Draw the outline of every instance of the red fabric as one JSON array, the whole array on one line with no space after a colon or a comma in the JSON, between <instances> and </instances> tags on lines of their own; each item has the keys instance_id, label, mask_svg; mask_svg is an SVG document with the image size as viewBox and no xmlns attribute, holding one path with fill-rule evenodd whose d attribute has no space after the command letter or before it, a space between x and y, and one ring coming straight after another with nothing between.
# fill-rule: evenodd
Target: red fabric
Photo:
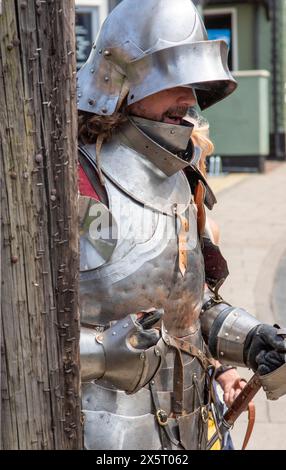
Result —
<instances>
[{"instance_id":1,"label":"red fabric","mask_svg":"<svg viewBox=\"0 0 286 470\"><path fill-rule=\"evenodd\" d=\"M82 196L87 196L92 198L98 201L100 200L98 195L95 191L81 165L79 165L78 169L79 187L79 191Z\"/></svg>"}]
</instances>

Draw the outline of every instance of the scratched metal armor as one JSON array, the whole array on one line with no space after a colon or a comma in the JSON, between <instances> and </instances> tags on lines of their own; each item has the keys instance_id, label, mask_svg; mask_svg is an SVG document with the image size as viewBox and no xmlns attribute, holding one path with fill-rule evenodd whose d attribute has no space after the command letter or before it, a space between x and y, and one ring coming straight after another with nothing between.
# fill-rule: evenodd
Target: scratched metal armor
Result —
<instances>
[{"instance_id":1,"label":"scratched metal armor","mask_svg":"<svg viewBox=\"0 0 286 470\"><path fill-rule=\"evenodd\" d=\"M252 360L248 354L249 346L260 333L265 336L264 326L242 309L232 307L217 295L216 288L226 275L220 266L218 249L204 240L204 259L197 229L197 219L201 236L202 205L197 196L203 193L206 205L211 206L211 194L196 165L199 159L199 149L194 149L190 142L191 128L186 125L176 126L128 116L104 146L88 145L80 149L81 162L97 193L103 197L100 203L88 198L80 198L81 255L80 291L81 303L81 361L83 410L85 417L85 448L90 449L206 449L208 409L211 398L210 360L202 336L202 331L212 355L227 364L250 365ZM227 67L227 45L222 41L209 41L202 21L190 0L123 0L106 19L88 60L78 74L78 107L81 112L110 117L119 111L124 114L124 107L153 94L175 87L191 87L196 94L199 106L204 109L234 92L236 84ZM138 312L148 319L148 309L164 310L163 319L155 333L159 335L154 343L142 349L133 332L142 334L143 327ZM286 363L261 379L269 398L275 399L286 392L284 380ZM213 291L204 292L205 279ZM99 191L103 175L105 180L104 191Z\"/></svg>"},{"instance_id":2,"label":"scratched metal armor","mask_svg":"<svg viewBox=\"0 0 286 470\"><path fill-rule=\"evenodd\" d=\"M144 156L126 145L126 134L133 123L128 123L122 133L118 132L111 142L105 144L101 151L101 167L104 174L110 211L117 224L117 235L116 246L109 261L94 269L89 264L94 262L89 252L94 249L89 243L82 239L81 254L81 316L83 324L101 326L120 319L130 313L154 307L164 309L164 324L170 336L180 337L203 350L204 346L198 320L202 304L204 285L204 264L197 232L197 211L186 175L180 171L168 177ZM83 407L85 415L85 444L87 448L130 449L160 449L162 446L150 391L148 385L133 395L128 395L99 380L83 385ZM206 440L205 389L205 373L197 358L182 354L184 363L184 409L186 416L179 422L169 417L169 424L172 428L173 448L199 448ZM175 353L171 348L165 358L162 366L154 380L161 408L171 417L172 410ZM189 229L184 236L188 254L186 272L183 277L178 268L178 238L182 230L181 217L188 219ZM95 160L95 146L85 146L84 151ZM186 425L187 420L189 426L188 435L179 434L179 428Z\"/></svg>"},{"instance_id":3,"label":"scratched metal armor","mask_svg":"<svg viewBox=\"0 0 286 470\"><path fill-rule=\"evenodd\" d=\"M197 229L201 204L195 204L193 192L205 185L205 203L210 206L210 193L197 167L199 152L190 145L191 128L185 125L178 127L132 116L118 128L110 141L104 143L100 152L96 152L96 145L88 145L80 149L81 161L95 187L104 175L104 200L100 203L84 198L80 201L81 215L81 275L80 284L82 331L81 336L81 360L83 387L83 407L85 418L85 447L89 449L202 449L206 447L207 422L211 391L209 361L201 329L213 356L228 364L248 365L245 345L260 323L242 309L232 307L212 291L204 292L205 281L214 289L225 276L218 262L218 247L211 247L211 252L203 259L200 239ZM222 41L209 41L202 21L190 0L123 0L106 20L88 60L78 74L79 111L109 117L118 111L124 112L124 107L160 91L180 86L190 87L195 91L199 106L204 109L229 95L237 86L227 67L227 45ZM159 341L141 352L127 342L127 336L138 324L137 312L145 312L151 308L164 310ZM272 376L265 385L266 390L276 398L285 392L283 378L285 363L277 375L276 386Z\"/></svg>"}]
</instances>

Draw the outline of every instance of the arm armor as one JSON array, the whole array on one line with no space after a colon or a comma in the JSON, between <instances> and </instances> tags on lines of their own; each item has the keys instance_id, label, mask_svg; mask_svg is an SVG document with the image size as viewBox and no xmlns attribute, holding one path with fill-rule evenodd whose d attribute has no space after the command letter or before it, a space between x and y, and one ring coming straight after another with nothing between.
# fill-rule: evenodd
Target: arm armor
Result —
<instances>
[{"instance_id":1,"label":"arm armor","mask_svg":"<svg viewBox=\"0 0 286 470\"><path fill-rule=\"evenodd\" d=\"M222 363L250 367L256 371L259 365L256 360L263 349L270 349L274 350L278 348L277 338L279 331L276 332L277 327L262 324L258 321L246 311L240 308L235 308L228 304L222 299L214 295L211 291L207 291L204 298L205 302L202 308L201 317L202 332L207 341L211 354ZM268 399L275 400L286 394L286 383L285 379L286 365L286 354L278 367L270 373L264 375L260 375L260 381ZM286 341L284 350L286 352Z\"/></svg>"},{"instance_id":2,"label":"arm armor","mask_svg":"<svg viewBox=\"0 0 286 470\"><path fill-rule=\"evenodd\" d=\"M286 362L284 364L272 372L268 374L261 376L260 377L261 384L264 391L265 391L266 395L269 400L276 400L282 396L286 394L286 383L285 379L286 375Z\"/></svg>"},{"instance_id":3,"label":"arm armor","mask_svg":"<svg viewBox=\"0 0 286 470\"><path fill-rule=\"evenodd\" d=\"M130 339L138 330L138 324L136 321L136 315L130 315L119 321L103 332L98 332L89 328L82 327L80 340L81 370L82 381L89 381L102 378L117 388L133 394L145 385L153 378L160 366L163 357L167 348L162 338L153 346L146 349L137 349L131 345Z\"/></svg>"},{"instance_id":4,"label":"arm armor","mask_svg":"<svg viewBox=\"0 0 286 470\"><path fill-rule=\"evenodd\" d=\"M202 332L208 343L211 354L222 363L243 366L247 365L244 361L244 348L247 337L251 330L261 323L257 320L246 311L240 308L236 308L228 304L221 298L216 299L213 293L208 290L205 294L201 315Z\"/></svg>"}]
</instances>

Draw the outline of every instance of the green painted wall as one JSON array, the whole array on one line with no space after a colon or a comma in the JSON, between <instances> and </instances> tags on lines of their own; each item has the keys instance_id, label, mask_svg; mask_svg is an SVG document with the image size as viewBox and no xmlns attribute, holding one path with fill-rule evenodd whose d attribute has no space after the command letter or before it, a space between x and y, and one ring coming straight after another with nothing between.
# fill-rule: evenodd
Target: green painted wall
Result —
<instances>
[{"instance_id":1,"label":"green painted wall","mask_svg":"<svg viewBox=\"0 0 286 470\"><path fill-rule=\"evenodd\" d=\"M259 75L253 75L253 72L242 74L242 77L238 71L238 76L234 77L238 80L238 89L229 97L203 113L210 123L210 136L215 145L215 154L223 156L254 156L263 155L267 156L269 153L269 125L268 92L269 79L267 72L263 72Z\"/></svg>"},{"instance_id":2,"label":"green painted wall","mask_svg":"<svg viewBox=\"0 0 286 470\"><path fill-rule=\"evenodd\" d=\"M276 38L278 45L278 65L277 69L278 75L278 81L277 100L279 104L278 115L278 128L280 132L286 131L286 0L276 0L279 6L278 17L278 24Z\"/></svg>"},{"instance_id":3,"label":"green painted wall","mask_svg":"<svg viewBox=\"0 0 286 470\"><path fill-rule=\"evenodd\" d=\"M282 21L282 25L281 46L282 47L281 54L282 66L283 74L283 82L284 80L283 87L282 97L283 109L283 114L284 132L286 129L286 0L282 0L282 15L281 13Z\"/></svg>"},{"instance_id":4,"label":"green painted wall","mask_svg":"<svg viewBox=\"0 0 286 470\"><path fill-rule=\"evenodd\" d=\"M222 4L218 2L207 7L207 9L220 9L229 8L236 9L237 17L238 51L238 70L242 71L251 70L265 70L270 72L270 76L268 82L268 101L267 105L268 109L269 133L273 134L274 130L274 117L273 72L273 21L267 17L265 6L249 2L249 4L242 4L238 1L231 1L226 4ZM277 111L277 131L282 134L286 132L286 0L275 0L275 4L278 9L277 22L277 26L275 30L276 39L275 40L278 45L276 65L277 79L277 89L276 93ZM245 93L241 93L240 89L235 93L243 100L247 99L246 103L247 107L255 98L244 89ZM223 104L215 108L218 114L222 113L222 122L227 112L227 105L225 110ZM221 144L217 136L221 136L220 131L215 124L214 140L217 141L217 146L220 150ZM255 26L257 30L258 41L255 43ZM249 142L253 147L254 141L254 135ZM246 142L241 142L241 146L245 147ZM245 85L239 80L240 87ZM265 142L262 142L260 146L265 147ZM225 144L223 144L223 150L225 150ZM263 140L263 135L259 137ZM256 143L254 147L258 148Z\"/></svg>"},{"instance_id":5,"label":"green painted wall","mask_svg":"<svg viewBox=\"0 0 286 470\"><path fill-rule=\"evenodd\" d=\"M258 58L257 69L262 69L270 71L269 86L269 101L271 104L269 107L269 114L270 132L273 132L273 119L272 96L272 79L271 70L272 66L271 62L272 44L271 21L268 20L265 9L265 8L261 6L257 8L258 20L258 34L259 40L257 44ZM255 64L253 64L253 68L255 68Z\"/></svg>"},{"instance_id":6,"label":"green painted wall","mask_svg":"<svg viewBox=\"0 0 286 470\"><path fill-rule=\"evenodd\" d=\"M265 9L261 5L258 9L258 34L259 38L258 45L258 61L257 68L266 70L271 71L271 21L268 20L266 14Z\"/></svg>"},{"instance_id":7,"label":"green painted wall","mask_svg":"<svg viewBox=\"0 0 286 470\"><path fill-rule=\"evenodd\" d=\"M252 48L253 40L253 10L252 5L237 5L237 12L238 34L238 60L239 70L249 70L253 69L253 46Z\"/></svg>"}]
</instances>

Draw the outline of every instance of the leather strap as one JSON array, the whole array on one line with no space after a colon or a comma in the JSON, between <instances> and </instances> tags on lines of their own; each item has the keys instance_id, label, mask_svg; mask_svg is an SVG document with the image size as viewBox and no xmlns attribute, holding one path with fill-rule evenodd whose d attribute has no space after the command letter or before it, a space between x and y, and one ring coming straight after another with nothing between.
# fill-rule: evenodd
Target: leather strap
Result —
<instances>
[{"instance_id":1,"label":"leather strap","mask_svg":"<svg viewBox=\"0 0 286 470\"><path fill-rule=\"evenodd\" d=\"M152 398L155 411L155 414L157 421L159 429L160 437L163 450L169 450L172 448L171 443L178 447L180 443L174 436L170 428L168 421L168 417L165 411L161 409L158 395L154 379L149 384L149 386Z\"/></svg>"},{"instance_id":2,"label":"leather strap","mask_svg":"<svg viewBox=\"0 0 286 470\"><path fill-rule=\"evenodd\" d=\"M179 348L175 348L176 354L175 353L174 369L174 373L173 396L173 411L177 417L177 415L183 415L184 411L184 366L182 357L181 352Z\"/></svg>"},{"instance_id":3,"label":"leather strap","mask_svg":"<svg viewBox=\"0 0 286 470\"><path fill-rule=\"evenodd\" d=\"M179 338L172 338L173 341L171 341L171 346L176 347L177 347L183 352L191 356L193 356L197 358L201 364L204 370L207 370L210 365L213 366L213 364L212 360L205 355L201 350L187 342ZM174 342L175 344L177 346L174 346Z\"/></svg>"},{"instance_id":4,"label":"leather strap","mask_svg":"<svg viewBox=\"0 0 286 470\"><path fill-rule=\"evenodd\" d=\"M198 181L198 183L195 189L194 198L195 203L197 206L198 213L197 216L198 231L201 236L202 236L205 230L206 218L206 213L204 205L204 203L206 191L205 187L202 181Z\"/></svg>"},{"instance_id":5,"label":"leather strap","mask_svg":"<svg viewBox=\"0 0 286 470\"><path fill-rule=\"evenodd\" d=\"M188 256L187 245L187 234L189 230L189 223L187 219L178 213L177 208L177 204L173 205L173 210L176 220L179 219L181 224L180 231L178 235L178 253L179 269L183 277L184 277L187 267Z\"/></svg>"},{"instance_id":6,"label":"leather strap","mask_svg":"<svg viewBox=\"0 0 286 470\"><path fill-rule=\"evenodd\" d=\"M179 246L179 269L183 277L184 277L187 267L188 258L187 243L187 239L186 234L188 233L189 229L189 223L187 219L179 214L176 214L177 216L180 220L181 224L181 228L178 236Z\"/></svg>"},{"instance_id":7,"label":"leather strap","mask_svg":"<svg viewBox=\"0 0 286 470\"><path fill-rule=\"evenodd\" d=\"M245 450L247 446L253 430L255 422L255 417L256 413L255 410L255 406L253 402L250 402L248 406L248 424L242 447L242 450Z\"/></svg>"},{"instance_id":8,"label":"leather strap","mask_svg":"<svg viewBox=\"0 0 286 470\"><path fill-rule=\"evenodd\" d=\"M253 430L255 422L256 412L254 404L252 400L248 405L248 423L242 447L242 450L245 450L247 446ZM239 378L236 382L238 383L243 382L247 383L247 380L243 378Z\"/></svg>"}]
</instances>

